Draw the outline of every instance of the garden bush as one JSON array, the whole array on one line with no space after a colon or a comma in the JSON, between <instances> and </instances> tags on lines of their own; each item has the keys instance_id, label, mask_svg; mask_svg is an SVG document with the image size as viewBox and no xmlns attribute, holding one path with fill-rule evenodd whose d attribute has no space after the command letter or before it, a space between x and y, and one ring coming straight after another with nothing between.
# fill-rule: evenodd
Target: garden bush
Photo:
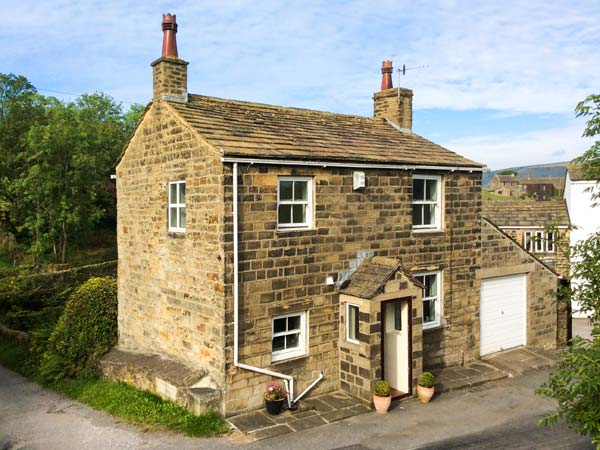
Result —
<instances>
[{"instance_id":1,"label":"garden bush","mask_svg":"<svg viewBox=\"0 0 600 450\"><path fill-rule=\"evenodd\" d=\"M98 358L108 351L117 343L117 291L116 280L112 278L91 278L74 291L67 302L65 309L48 341L47 348L42 357L40 372L41 377L49 382L55 382L65 377L88 376L94 373L95 364Z\"/></svg>"}]
</instances>

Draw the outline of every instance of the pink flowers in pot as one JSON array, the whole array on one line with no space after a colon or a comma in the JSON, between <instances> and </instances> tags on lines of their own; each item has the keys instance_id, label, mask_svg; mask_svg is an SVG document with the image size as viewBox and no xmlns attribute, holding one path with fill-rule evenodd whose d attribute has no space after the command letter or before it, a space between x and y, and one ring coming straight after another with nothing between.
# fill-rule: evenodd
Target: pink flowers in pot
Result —
<instances>
[{"instance_id":1,"label":"pink flowers in pot","mask_svg":"<svg viewBox=\"0 0 600 450\"><path fill-rule=\"evenodd\" d=\"M287 395L282 386L276 381L271 381L267 384L267 388L265 392L265 400L280 400L284 399Z\"/></svg>"}]
</instances>

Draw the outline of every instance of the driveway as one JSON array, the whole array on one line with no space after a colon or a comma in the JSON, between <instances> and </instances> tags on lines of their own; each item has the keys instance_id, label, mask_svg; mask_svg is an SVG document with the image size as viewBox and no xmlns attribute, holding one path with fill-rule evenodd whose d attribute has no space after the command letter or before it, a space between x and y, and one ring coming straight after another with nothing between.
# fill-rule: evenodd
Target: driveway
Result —
<instances>
[{"instance_id":1,"label":"driveway","mask_svg":"<svg viewBox=\"0 0 600 450\"><path fill-rule=\"evenodd\" d=\"M249 449L339 449L358 450L426 448L501 448L592 449L588 439L581 438L563 426L553 429L538 429L535 424L540 415L552 409L553 401L538 398L532 391L547 378L547 370L536 371L516 378L501 380L466 390L445 393L425 406L412 399L396 404L389 414L381 417L372 412L328 425L248 444L241 443L239 435L208 439L193 439L169 433L145 431L122 423L105 414L86 407L39 386L0 366L0 437L0 449L61 450L80 449L99 450L122 449L160 449L167 450L244 448ZM10 445L2 445L2 439L10 441Z\"/></svg>"}]
</instances>

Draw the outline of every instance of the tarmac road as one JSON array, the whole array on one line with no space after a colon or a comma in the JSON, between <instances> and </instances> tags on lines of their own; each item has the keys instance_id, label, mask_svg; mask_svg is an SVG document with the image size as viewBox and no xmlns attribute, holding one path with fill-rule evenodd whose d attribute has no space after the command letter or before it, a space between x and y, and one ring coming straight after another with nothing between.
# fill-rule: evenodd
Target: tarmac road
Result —
<instances>
[{"instance_id":1,"label":"tarmac road","mask_svg":"<svg viewBox=\"0 0 600 450\"><path fill-rule=\"evenodd\" d=\"M412 399L397 403L387 415L365 414L324 426L253 443L244 443L240 435L208 439L193 439L171 433L146 431L120 422L109 416L47 390L0 366L0 450L79 450L130 450L240 449L297 449L301 450L334 449L357 450L408 449L593 449L589 439L581 437L563 425L549 429L536 427L537 417L552 409L554 402L534 396L534 391L547 377L548 371L540 370L516 378L497 381L471 389L445 393L425 406Z\"/></svg>"}]
</instances>

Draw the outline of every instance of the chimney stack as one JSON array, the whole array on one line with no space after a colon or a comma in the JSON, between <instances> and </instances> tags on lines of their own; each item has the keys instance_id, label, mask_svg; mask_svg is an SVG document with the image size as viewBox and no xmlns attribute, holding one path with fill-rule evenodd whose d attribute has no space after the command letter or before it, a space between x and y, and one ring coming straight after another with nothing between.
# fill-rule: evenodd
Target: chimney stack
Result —
<instances>
[{"instance_id":1,"label":"chimney stack","mask_svg":"<svg viewBox=\"0 0 600 450\"><path fill-rule=\"evenodd\" d=\"M375 93L373 97L374 103L374 117L383 119L387 119L392 122L400 128L408 130L412 130L412 100L413 94L412 90L404 88L393 88L392 77L393 70L392 61L383 61L381 70L382 74L381 91Z\"/></svg>"},{"instance_id":2,"label":"chimney stack","mask_svg":"<svg viewBox=\"0 0 600 450\"><path fill-rule=\"evenodd\" d=\"M162 54L160 58L151 63L153 70L153 100L164 100L176 102L187 102L187 68L188 62L182 60L178 56L176 37L177 29L176 16L169 13L163 15L162 27L163 35Z\"/></svg>"}]
</instances>

